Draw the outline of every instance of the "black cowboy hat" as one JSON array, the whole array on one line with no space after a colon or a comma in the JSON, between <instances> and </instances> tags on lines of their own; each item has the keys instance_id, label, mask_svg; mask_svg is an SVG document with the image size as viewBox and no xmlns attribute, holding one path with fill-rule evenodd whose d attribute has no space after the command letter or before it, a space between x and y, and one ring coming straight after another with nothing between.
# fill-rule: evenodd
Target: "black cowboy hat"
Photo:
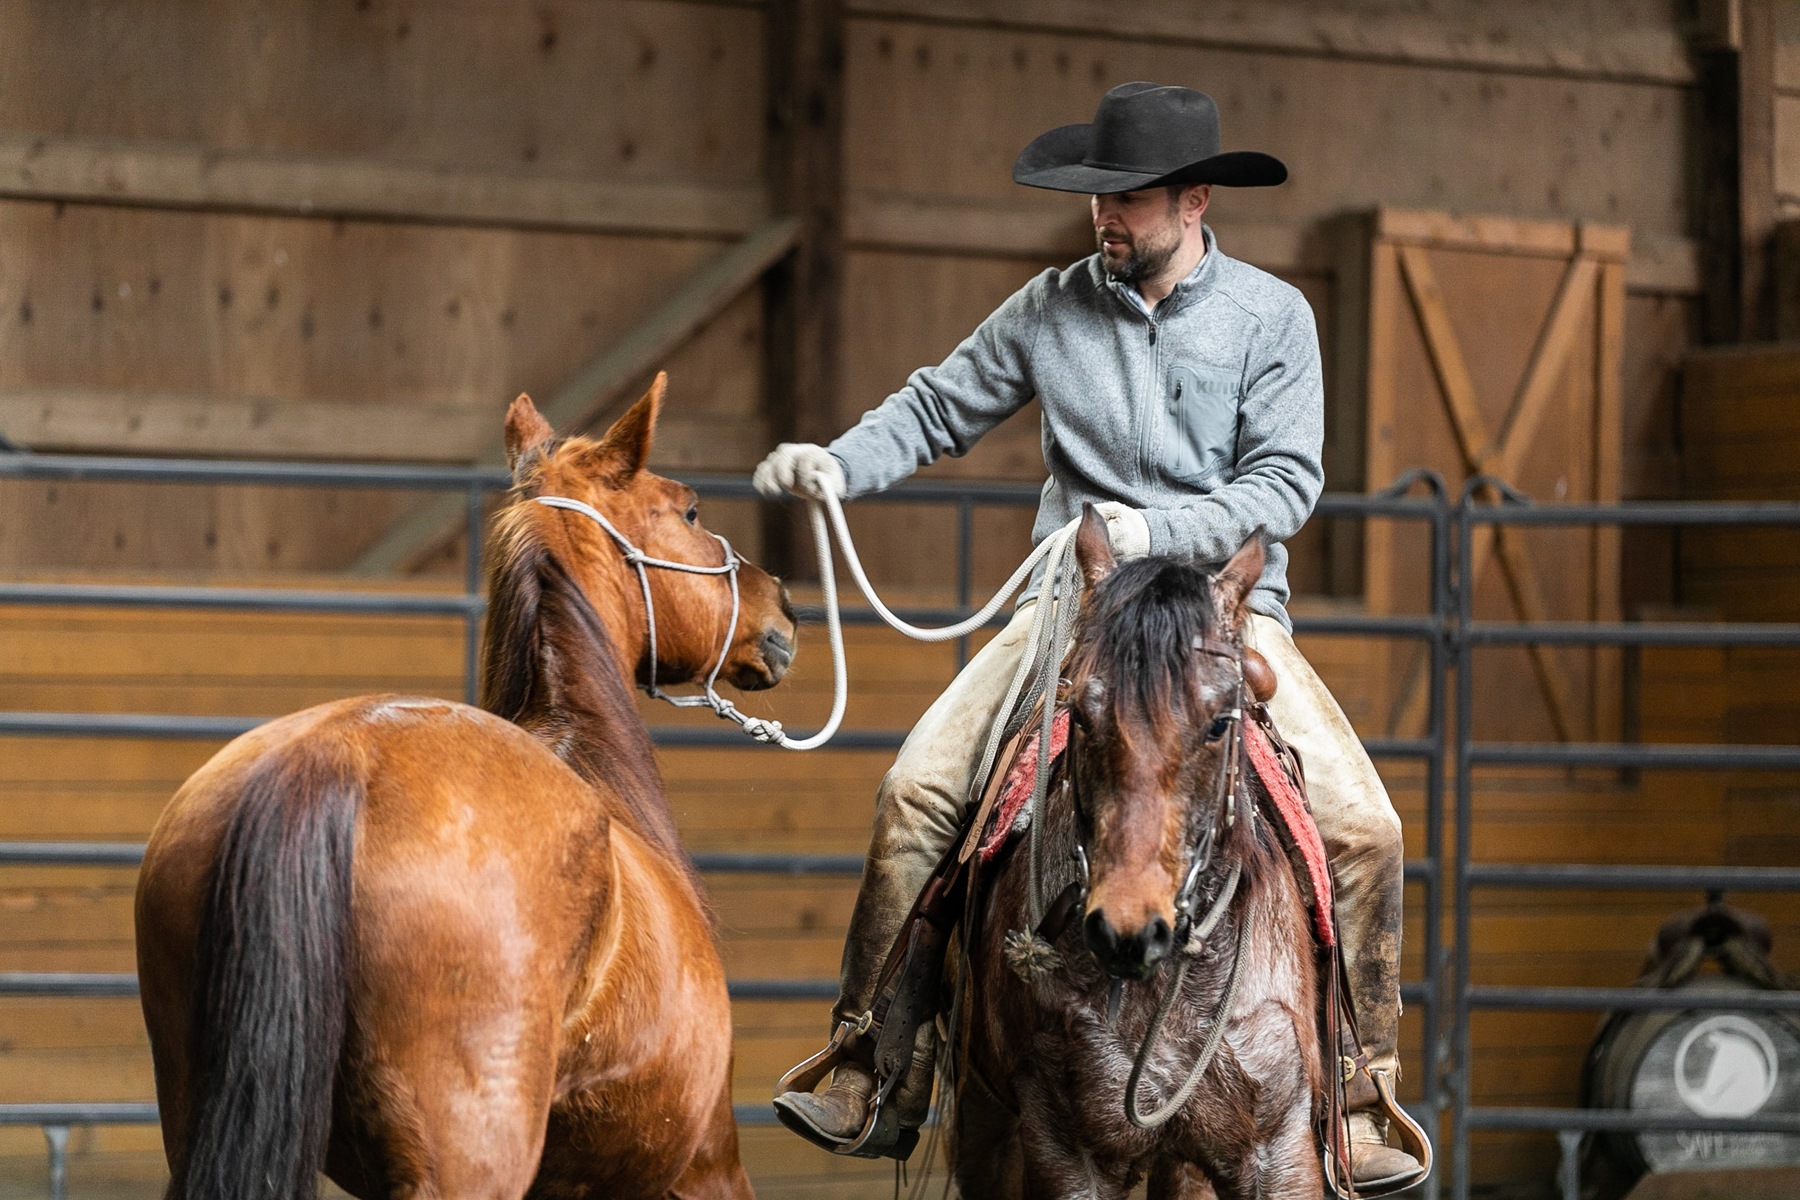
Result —
<instances>
[{"instance_id":1,"label":"black cowboy hat","mask_svg":"<svg viewBox=\"0 0 1800 1200\"><path fill-rule=\"evenodd\" d=\"M1279 159L1256 151L1220 152L1220 129L1216 102L1207 94L1184 87L1135 82L1113 87L1099 102L1093 123L1062 126L1036 138L1018 155L1013 170L1014 181L1028 186L1070 192L1104 194L1177 184L1218 184L1228 186L1272 186L1286 181L1287 169Z\"/></svg>"}]
</instances>

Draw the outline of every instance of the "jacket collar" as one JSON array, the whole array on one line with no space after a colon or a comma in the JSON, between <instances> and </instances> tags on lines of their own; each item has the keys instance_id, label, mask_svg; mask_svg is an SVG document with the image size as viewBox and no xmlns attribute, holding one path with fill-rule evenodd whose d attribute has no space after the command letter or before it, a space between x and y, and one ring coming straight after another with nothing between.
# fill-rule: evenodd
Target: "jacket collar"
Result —
<instances>
[{"instance_id":1,"label":"jacket collar","mask_svg":"<svg viewBox=\"0 0 1800 1200\"><path fill-rule=\"evenodd\" d=\"M1134 285L1113 280L1106 272L1099 256L1095 255L1095 268L1108 289L1131 311L1149 321L1159 320L1183 307L1195 297L1209 290L1216 275L1215 261L1219 256L1215 235L1209 226L1203 223L1202 229L1205 252L1193 270L1173 287L1170 293L1152 312Z\"/></svg>"}]
</instances>

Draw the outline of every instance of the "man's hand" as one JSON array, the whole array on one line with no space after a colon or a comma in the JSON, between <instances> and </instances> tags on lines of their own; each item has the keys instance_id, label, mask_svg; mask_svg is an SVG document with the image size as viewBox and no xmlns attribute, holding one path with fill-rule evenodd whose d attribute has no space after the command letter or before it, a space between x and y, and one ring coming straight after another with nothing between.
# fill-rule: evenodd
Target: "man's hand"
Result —
<instances>
[{"instance_id":1,"label":"man's hand","mask_svg":"<svg viewBox=\"0 0 1800 1200\"><path fill-rule=\"evenodd\" d=\"M777 498L785 491L810 499L822 499L828 493L842 499L847 493L847 483L840 463L828 450L815 444L782 443L764 459L753 474L753 485L764 497Z\"/></svg>"},{"instance_id":2,"label":"man's hand","mask_svg":"<svg viewBox=\"0 0 1800 1200\"><path fill-rule=\"evenodd\" d=\"M1122 560L1147 555L1150 550L1150 534L1147 522L1141 511L1121 502L1109 501L1095 505L1096 511L1106 519L1110 546L1116 557Z\"/></svg>"}]
</instances>

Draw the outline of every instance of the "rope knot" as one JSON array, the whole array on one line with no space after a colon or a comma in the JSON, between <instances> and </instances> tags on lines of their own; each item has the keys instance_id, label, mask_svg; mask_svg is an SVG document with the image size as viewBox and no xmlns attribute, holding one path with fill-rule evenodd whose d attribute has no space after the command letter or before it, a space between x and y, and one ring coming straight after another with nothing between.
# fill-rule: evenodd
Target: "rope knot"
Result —
<instances>
[{"instance_id":1,"label":"rope knot","mask_svg":"<svg viewBox=\"0 0 1800 1200\"><path fill-rule=\"evenodd\" d=\"M765 744L779 744L783 737L783 728L781 722L757 717L743 716L741 720L741 725L745 732L754 739Z\"/></svg>"}]
</instances>

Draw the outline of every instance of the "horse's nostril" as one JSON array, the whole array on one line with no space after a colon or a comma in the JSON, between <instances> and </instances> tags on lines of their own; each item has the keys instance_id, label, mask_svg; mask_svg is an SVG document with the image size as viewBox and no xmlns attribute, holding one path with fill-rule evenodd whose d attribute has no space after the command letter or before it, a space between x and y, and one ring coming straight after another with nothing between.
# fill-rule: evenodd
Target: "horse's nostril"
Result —
<instances>
[{"instance_id":1,"label":"horse's nostril","mask_svg":"<svg viewBox=\"0 0 1800 1200\"><path fill-rule=\"evenodd\" d=\"M1166 956L1173 947L1173 930L1165 918L1158 914L1151 921L1146 932L1147 961L1154 962Z\"/></svg>"},{"instance_id":2,"label":"horse's nostril","mask_svg":"<svg viewBox=\"0 0 1800 1200\"><path fill-rule=\"evenodd\" d=\"M1084 939L1091 951L1103 959L1109 959L1117 952L1118 942L1116 932L1101 910L1093 910L1087 917L1084 923Z\"/></svg>"},{"instance_id":3,"label":"horse's nostril","mask_svg":"<svg viewBox=\"0 0 1800 1200\"><path fill-rule=\"evenodd\" d=\"M771 631L764 635L761 645L761 652L765 663L770 670L778 674L784 673L793 660L794 654L794 645L789 638L779 632Z\"/></svg>"}]
</instances>

